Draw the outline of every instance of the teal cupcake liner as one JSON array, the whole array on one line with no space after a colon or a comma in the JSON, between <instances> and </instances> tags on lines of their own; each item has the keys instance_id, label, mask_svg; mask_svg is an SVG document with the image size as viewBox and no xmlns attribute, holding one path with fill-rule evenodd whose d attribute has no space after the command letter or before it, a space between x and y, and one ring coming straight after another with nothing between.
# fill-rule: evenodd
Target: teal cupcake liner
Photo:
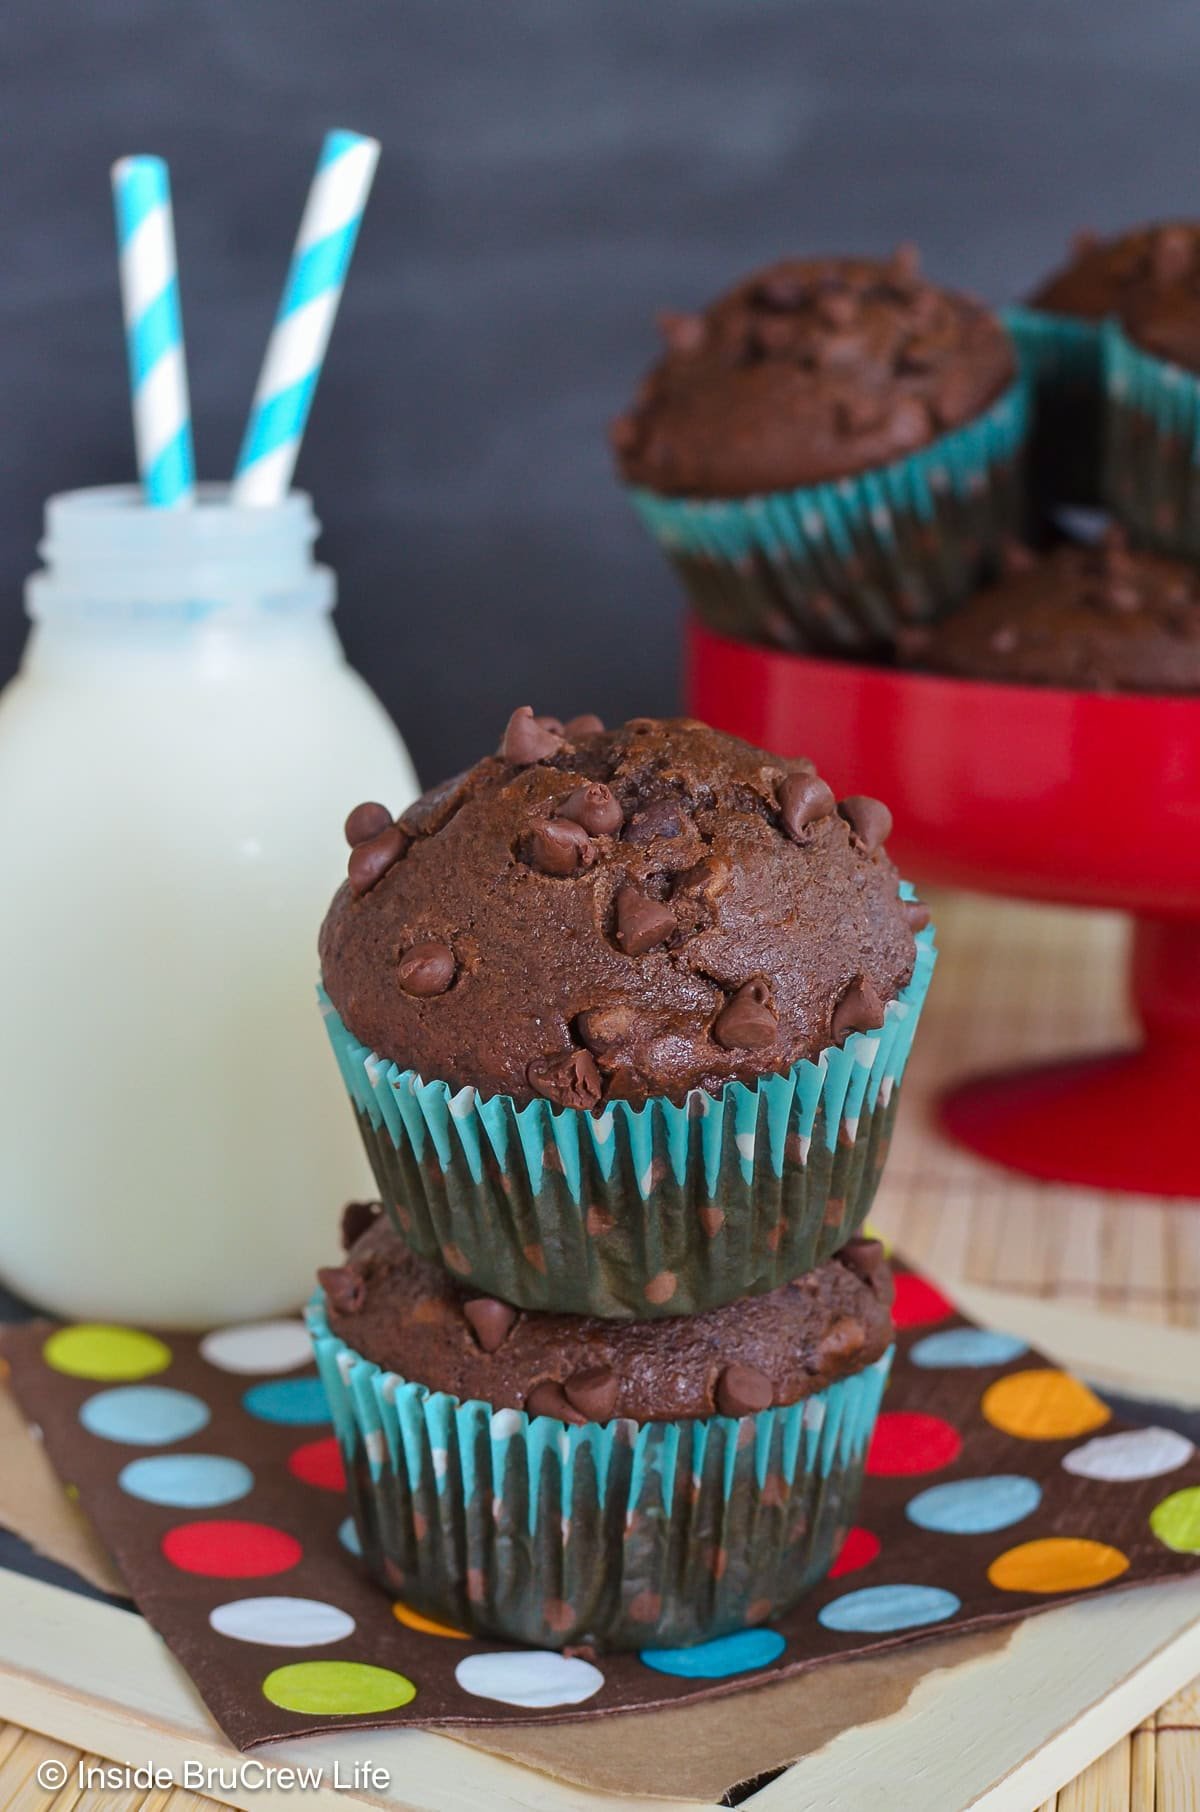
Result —
<instances>
[{"instance_id":1,"label":"teal cupcake liner","mask_svg":"<svg viewBox=\"0 0 1200 1812\"><path fill-rule=\"evenodd\" d=\"M1116 321L1105 326L1103 347L1106 414L1104 488L1107 505L1138 543L1186 558L1200 558L1200 377L1134 346Z\"/></svg>"},{"instance_id":2,"label":"teal cupcake liner","mask_svg":"<svg viewBox=\"0 0 1200 1812\"><path fill-rule=\"evenodd\" d=\"M1028 481L1036 524L1052 530L1054 512L1061 506L1096 507L1102 496L1102 450L1104 426L1103 324L1081 320L1027 307L1011 307L1003 312L1003 320L1015 342L1033 398L1032 426L1027 458Z\"/></svg>"},{"instance_id":3,"label":"teal cupcake liner","mask_svg":"<svg viewBox=\"0 0 1200 1812\"><path fill-rule=\"evenodd\" d=\"M731 500L672 498L635 486L628 491L642 521L678 569L699 615L721 633L812 651L857 654L890 650L905 628L932 620L963 600L996 562L1003 542L1021 531L1025 511L1022 456L1031 421L1027 383L1021 377L975 420L938 438L929 446L870 472L815 486Z\"/></svg>"},{"instance_id":4,"label":"teal cupcake liner","mask_svg":"<svg viewBox=\"0 0 1200 1812\"><path fill-rule=\"evenodd\" d=\"M870 1438L890 1368L893 1348L864 1370L793 1405L739 1418L574 1425L446 1395L382 1370L331 1333L318 1295L306 1313L344 1464L365 1565L380 1586L426 1616L482 1634L554 1648L583 1643L605 1648L675 1647L706 1640L781 1613L826 1575L855 1513Z\"/></svg>"},{"instance_id":5,"label":"teal cupcake liner","mask_svg":"<svg viewBox=\"0 0 1200 1812\"><path fill-rule=\"evenodd\" d=\"M323 991L320 996L327 1029L386 1208L396 1229L417 1252L446 1266L471 1286L523 1308L631 1319L692 1313L777 1287L824 1261L859 1230L870 1209L889 1141L899 1088L936 957L932 927L917 934L914 973L876 1033L853 1033L844 1044L751 1085L730 1082L717 1097L694 1089L681 1105L659 1097L638 1108L620 1100L595 1113L458 1089L379 1058L350 1034Z\"/></svg>"}]
</instances>

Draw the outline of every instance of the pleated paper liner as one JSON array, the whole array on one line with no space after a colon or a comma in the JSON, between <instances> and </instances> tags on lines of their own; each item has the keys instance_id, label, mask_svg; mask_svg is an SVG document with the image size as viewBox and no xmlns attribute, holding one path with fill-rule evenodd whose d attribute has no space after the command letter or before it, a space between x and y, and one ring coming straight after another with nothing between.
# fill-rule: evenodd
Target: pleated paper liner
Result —
<instances>
[{"instance_id":1,"label":"pleated paper liner","mask_svg":"<svg viewBox=\"0 0 1200 1812\"><path fill-rule=\"evenodd\" d=\"M928 446L873 471L822 484L739 499L717 500L668 497L630 486L629 497L646 527L676 567L702 619L723 634L823 653L878 654L892 650L904 628L929 622L962 601L996 564L1004 542L1022 533L1025 507L1022 461L1030 423L1029 388L1021 377L973 421L941 436Z\"/></svg>"},{"instance_id":2,"label":"pleated paper liner","mask_svg":"<svg viewBox=\"0 0 1200 1812\"><path fill-rule=\"evenodd\" d=\"M61 1479L71 1484L142 1610L187 1670L220 1726L239 1747L343 1727L539 1722L602 1716L738 1691L862 1653L1013 1619L1095 1592L1194 1575L1200 1550L1200 1457L1179 1433L1121 1423L1090 1391L1015 1338L974 1327L924 1277L898 1268L896 1361L869 1451L860 1508L831 1572L780 1617L693 1647L665 1648L652 1630L643 1650L583 1657L468 1636L416 1609L402 1587L379 1591L358 1561L337 1440L300 1320L220 1330L202 1340L172 1333L28 1326L5 1335L14 1389Z\"/></svg>"},{"instance_id":3,"label":"pleated paper liner","mask_svg":"<svg viewBox=\"0 0 1200 1812\"><path fill-rule=\"evenodd\" d=\"M1192 559L1200 558L1200 377L1136 347L1114 321L1105 325L1103 346L1106 417L1104 486L1106 504L1137 541L1166 553Z\"/></svg>"},{"instance_id":4,"label":"pleated paper liner","mask_svg":"<svg viewBox=\"0 0 1200 1812\"><path fill-rule=\"evenodd\" d=\"M1104 418L1103 331L1101 323L1075 319L1028 307L1011 307L1003 312L1004 322L1015 341L1033 397L1032 429L1027 455L1028 481L1036 523L1051 531L1054 511L1060 506L1096 507L1101 501Z\"/></svg>"},{"instance_id":5,"label":"pleated paper liner","mask_svg":"<svg viewBox=\"0 0 1200 1812\"><path fill-rule=\"evenodd\" d=\"M931 927L917 935L914 973L876 1033L854 1033L844 1044L752 1086L731 1082L716 1098L696 1089L681 1106L659 1098L638 1109L618 1100L597 1114L457 1090L380 1059L354 1039L322 994L326 1025L388 1215L410 1245L475 1287L524 1308L631 1318L693 1313L774 1288L822 1263L861 1227L875 1195L905 1069L936 955Z\"/></svg>"}]
</instances>

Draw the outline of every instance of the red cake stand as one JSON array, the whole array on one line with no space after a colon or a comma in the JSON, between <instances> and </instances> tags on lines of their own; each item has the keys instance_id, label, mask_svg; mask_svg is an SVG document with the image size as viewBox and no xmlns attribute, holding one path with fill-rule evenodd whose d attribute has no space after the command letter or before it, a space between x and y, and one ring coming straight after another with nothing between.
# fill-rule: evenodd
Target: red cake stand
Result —
<instances>
[{"instance_id":1,"label":"red cake stand","mask_svg":"<svg viewBox=\"0 0 1200 1812\"><path fill-rule=\"evenodd\" d=\"M920 879L1044 901L1120 909L1135 915L1130 989L1145 1037L1136 1049L983 1077L954 1088L940 1104L945 1130L977 1153L1038 1178L1158 1195L1200 1197L1200 699L1118 696L947 679L785 653L720 637L692 620L687 631L687 706L695 715L764 747L813 758L843 794L864 793L886 798L897 821L891 848L904 871Z\"/></svg>"}]
</instances>

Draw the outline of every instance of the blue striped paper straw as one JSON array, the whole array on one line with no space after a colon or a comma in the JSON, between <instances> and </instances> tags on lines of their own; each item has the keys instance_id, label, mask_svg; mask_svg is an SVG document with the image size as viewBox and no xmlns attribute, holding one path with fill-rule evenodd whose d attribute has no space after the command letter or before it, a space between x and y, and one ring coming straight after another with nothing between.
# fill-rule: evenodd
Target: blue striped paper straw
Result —
<instances>
[{"instance_id":1,"label":"blue striped paper straw","mask_svg":"<svg viewBox=\"0 0 1200 1812\"><path fill-rule=\"evenodd\" d=\"M169 178L166 163L159 157L135 156L118 160L111 172L117 227L120 278L131 388L134 431L138 467L147 503L159 508L191 504L195 496L195 473L191 419L180 305Z\"/></svg>"},{"instance_id":2,"label":"blue striped paper straw","mask_svg":"<svg viewBox=\"0 0 1200 1812\"><path fill-rule=\"evenodd\" d=\"M379 141L341 129L327 134L307 200L238 459L231 494L237 504L268 505L281 501L287 493L379 155Z\"/></svg>"}]
</instances>

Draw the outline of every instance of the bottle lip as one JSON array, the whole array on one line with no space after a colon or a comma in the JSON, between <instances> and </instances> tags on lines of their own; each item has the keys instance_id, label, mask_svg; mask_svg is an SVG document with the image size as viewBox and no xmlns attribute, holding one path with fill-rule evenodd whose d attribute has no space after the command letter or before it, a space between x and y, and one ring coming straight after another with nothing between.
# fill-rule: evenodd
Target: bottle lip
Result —
<instances>
[{"instance_id":1,"label":"bottle lip","mask_svg":"<svg viewBox=\"0 0 1200 1812\"><path fill-rule=\"evenodd\" d=\"M38 551L50 563L79 553L92 560L106 556L171 559L198 555L205 558L271 559L286 551L309 551L321 529L308 493L292 490L276 505L233 504L229 484L207 483L199 485L194 505L163 509L148 505L139 486L130 484L89 487L51 495L45 506L45 535Z\"/></svg>"}]
</instances>

